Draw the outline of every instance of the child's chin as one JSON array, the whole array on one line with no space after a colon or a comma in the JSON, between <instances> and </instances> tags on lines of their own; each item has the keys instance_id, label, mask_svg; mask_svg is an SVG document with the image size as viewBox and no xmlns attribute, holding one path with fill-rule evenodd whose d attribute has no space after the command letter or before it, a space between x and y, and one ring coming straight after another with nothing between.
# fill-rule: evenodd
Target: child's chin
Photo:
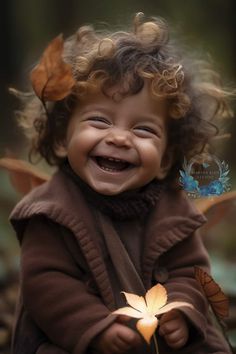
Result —
<instances>
[{"instance_id":1,"label":"child's chin","mask_svg":"<svg viewBox=\"0 0 236 354\"><path fill-rule=\"evenodd\" d=\"M98 193L103 195L110 196L114 196L126 191L128 189L123 186L114 186L108 183L109 184L105 184L99 185L89 186Z\"/></svg>"}]
</instances>

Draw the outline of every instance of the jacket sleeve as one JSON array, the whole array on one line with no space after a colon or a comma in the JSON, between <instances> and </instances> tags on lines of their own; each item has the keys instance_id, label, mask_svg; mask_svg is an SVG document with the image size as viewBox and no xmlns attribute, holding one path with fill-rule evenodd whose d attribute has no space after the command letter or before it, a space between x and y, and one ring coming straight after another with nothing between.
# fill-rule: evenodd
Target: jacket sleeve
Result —
<instances>
[{"instance_id":1,"label":"jacket sleeve","mask_svg":"<svg viewBox=\"0 0 236 354\"><path fill-rule=\"evenodd\" d=\"M195 345L198 349L203 343L209 342L209 329L216 336L215 341L216 343L218 334L211 330L212 326L209 321L208 311L209 305L207 299L202 293L200 287L197 282L194 275L194 266L196 265L202 268L209 273L209 262L208 255L202 241L200 234L195 232L184 240L178 243L161 256L159 266L164 267L163 269L168 269L168 279L165 284L168 294L168 301L185 301L193 305L193 309L187 307L183 307L178 310L184 313L190 324L190 338L188 344L185 349L181 348L181 354L187 352L190 347L193 354ZM214 347L214 337L210 339ZM212 352L219 352L213 350Z\"/></svg>"},{"instance_id":2,"label":"jacket sleeve","mask_svg":"<svg viewBox=\"0 0 236 354\"><path fill-rule=\"evenodd\" d=\"M22 293L24 306L40 329L46 334L51 343L73 354L80 354L85 353L90 342L94 337L108 326L115 321L115 316L107 316L111 313L96 293L90 290L84 279L83 270L78 267L66 246L59 232L58 226L45 218L36 217L30 221L25 231L22 243L21 269L22 287Z\"/></svg>"}]
</instances>

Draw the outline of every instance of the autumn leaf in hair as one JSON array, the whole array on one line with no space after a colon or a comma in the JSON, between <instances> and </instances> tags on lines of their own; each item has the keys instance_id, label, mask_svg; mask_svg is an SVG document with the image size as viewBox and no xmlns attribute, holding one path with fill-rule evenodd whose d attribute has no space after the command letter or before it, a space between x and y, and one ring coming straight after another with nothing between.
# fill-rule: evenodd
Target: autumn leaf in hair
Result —
<instances>
[{"instance_id":1,"label":"autumn leaf in hair","mask_svg":"<svg viewBox=\"0 0 236 354\"><path fill-rule=\"evenodd\" d=\"M72 75L72 71L71 66L64 61L62 57L64 41L62 35L60 35L53 40L52 40L44 52L41 58L39 63L32 71L30 76L32 85L34 90L36 94L43 102L48 101L57 101L61 100L67 96L71 91L75 84L75 80Z\"/></svg>"},{"instance_id":2,"label":"autumn leaf in hair","mask_svg":"<svg viewBox=\"0 0 236 354\"><path fill-rule=\"evenodd\" d=\"M150 343L150 340L156 329L158 325L158 320L156 317L175 308L178 308L186 306L192 308L194 307L191 304L186 302L178 301L171 302L167 304L167 293L165 288L162 284L157 284L147 291L144 297L129 293L123 292L126 298L127 303L132 307L125 307L115 310L112 314L120 315L124 315L139 319L136 325L137 329L143 337L147 343Z\"/></svg>"}]
</instances>

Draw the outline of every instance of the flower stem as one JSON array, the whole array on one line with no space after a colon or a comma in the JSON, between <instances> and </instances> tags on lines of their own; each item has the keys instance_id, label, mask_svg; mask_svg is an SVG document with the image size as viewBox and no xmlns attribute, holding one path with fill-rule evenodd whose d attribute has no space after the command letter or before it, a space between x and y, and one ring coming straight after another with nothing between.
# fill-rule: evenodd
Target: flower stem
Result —
<instances>
[{"instance_id":1,"label":"flower stem","mask_svg":"<svg viewBox=\"0 0 236 354\"><path fill-rule=\"evenodd\" d=\"M159 351L157 341L156 335L154 332L153 339L154 343L155 351L156 354L159 354Z\"/></svg>"}]
</instances>

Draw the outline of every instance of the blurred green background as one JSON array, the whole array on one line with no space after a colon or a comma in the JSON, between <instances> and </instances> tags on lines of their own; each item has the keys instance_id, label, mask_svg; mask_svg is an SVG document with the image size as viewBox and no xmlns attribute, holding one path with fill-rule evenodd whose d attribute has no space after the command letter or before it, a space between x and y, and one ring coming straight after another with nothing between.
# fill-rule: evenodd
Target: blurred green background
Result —
<instances>
[{"instance_id":1,"label":"blurred green background","mask_svg":"<svg viewBox=\"0 0 236 354\"><path fill-rule=\"evenodd\" d=\"M0 105L1 109L0 130L0 157L4 156L7 148L21 158L26 158L26 143L15 123L14 111L18 106L17 100L8 93L8 87L14 87L24 91L29 85L28 74L49 41L62 32L66 36L72 33L81 25L91 23L95 25L105 23L115 28L122 28L130 24L133 16L137 12L142 11L148 16L160 16L166 18L175 34L176 31L187 46L197 55L202 55L211 60L214 64L215 69L221 74L224 85L236 88L236 24L235 20L236 8L236 0L112 0L93 1L61 0L10 0L1 2L0 19L1 52L0 59ZM236 268L235 215L236 207L232 202L232 207L222 221L206 232L205 240L213 261L213 273L230 296L235 300L236 294ZM20 196L13 190L5 171L0 170L0 290L5 292L5 285L17 275L19 249L13 232L8 223L8 215ZM236 164L235 157L236 145L235 141L236 121L233 119L225 123L232 136L231 139L219 144L217 152L218 157L227 161L230 167L230 173L232 189L236 189ZM1 351L1 322L0 324L0 353ZM14 299L10 299L10 306L14 303Z\"/></svg>"}]
</instances>

